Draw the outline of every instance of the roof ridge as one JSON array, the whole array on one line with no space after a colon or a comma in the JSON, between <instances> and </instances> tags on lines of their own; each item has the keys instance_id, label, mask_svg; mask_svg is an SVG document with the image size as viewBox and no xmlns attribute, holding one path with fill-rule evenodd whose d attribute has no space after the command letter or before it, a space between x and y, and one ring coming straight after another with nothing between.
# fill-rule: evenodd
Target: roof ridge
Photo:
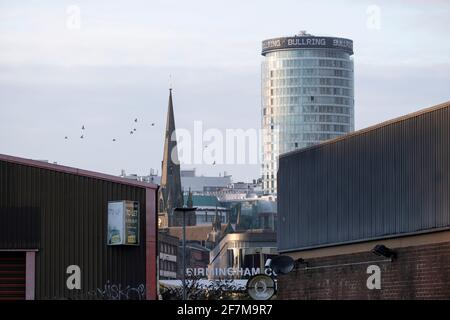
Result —
<instances>
[{"instance_id":1,"label":"roof ridge","mask_svg":"<svg viewBox=\"0 0 450 320\"><path fill-rule=\"evenodd\" d=\"M2 154L0 154L0 161L3 161L36 168L70 174L108 181L116 183L140 187L153 189L157 189L158 186L154 184L145 182L137 181L108 174L72 167L35 160Z\"/></svg>"},{"instance_id":2,"label":"roof ridge","mask_svg":"<svg viewBox=\"0 0 450 320\"><path fill-rule=\"evenodd\" d=\"M450 100L439 104L429 107L401 116L388 120L379 123L374 125L351 132L339 137L332 139L324 141L318 144L300 149L290 151L279 155L279 158L294 154L298 154L303 152L341 141L352 137L361 135L367 132L375 131L384 127L388 126L410 119L442 109L450 107Z\"/></svg>"}]
</instances>

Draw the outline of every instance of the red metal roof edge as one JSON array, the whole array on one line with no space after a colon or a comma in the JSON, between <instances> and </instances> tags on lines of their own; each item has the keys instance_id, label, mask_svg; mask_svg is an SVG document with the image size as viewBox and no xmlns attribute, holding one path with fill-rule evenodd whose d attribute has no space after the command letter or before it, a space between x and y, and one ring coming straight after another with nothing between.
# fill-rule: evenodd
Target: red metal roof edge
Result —
<instances>
[{"instance_id":1,"label":"red metal roof edge","mask_svg":"<svg viewBox=\"0 0 450 320\"><path fill-rule=\"evenodd\" d=\"M450 107L450 101L446 101L437 105L422 109L414 112L379 123L356 131L351 132L336 138L324 141L315 145L303 148L290 151L279 155L279 158L287 157L293 154L297 154L314 149L315 149L344 140L357 136L362 135L368 132L374 131L381 128L397 123L407 120L442 109Z\"/></svg>"},{"instance_id":2,"label":"red metal roof edge","mask_svg":"<svg viewBox=\"0 0 450 320\"><path fill-rule=\"evenodd\" d=\"M158 186L154 184L138 181L102 173L85 170L61 165L48 163L36 160L22 158L8 155L0 154L0 161L4 161L12 163L24 165L42 169L44 169L87 177L113 182L121 184L144 188L153 189L157 190Z\"/></svg>"}]
</instances>

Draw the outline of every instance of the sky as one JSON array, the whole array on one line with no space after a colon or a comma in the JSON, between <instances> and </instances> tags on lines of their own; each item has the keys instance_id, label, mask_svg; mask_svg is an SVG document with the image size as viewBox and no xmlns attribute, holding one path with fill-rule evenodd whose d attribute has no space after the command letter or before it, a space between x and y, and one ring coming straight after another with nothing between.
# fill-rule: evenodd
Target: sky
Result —
<instances>
[{"instance_id":1,"label":"sky","mask_svg":"<svg viewBox=\"0 0 450 320\"><path fill-rule=\"evenodd\" d=\"M0 153L34 159L47 160L70 166L117 175L124 169L127 173L148 174L152 168L160 173L169 86L173 88L174 108L177 128L192 129L195 121L202 121L203 128L232 129L260 129L261 113L261 41L268 38L293 35L304 29L313 35L345 37L354 40L355 106L355 127L359 129L450 100L450 1L360 1L238 0L176 1L172 0L60 1L0 1ZM199 175L233 174L233 181L249 181L260 176L260 164L210 165L197 163L184 168L195 167Z\"/></svg>"}]
</instances>

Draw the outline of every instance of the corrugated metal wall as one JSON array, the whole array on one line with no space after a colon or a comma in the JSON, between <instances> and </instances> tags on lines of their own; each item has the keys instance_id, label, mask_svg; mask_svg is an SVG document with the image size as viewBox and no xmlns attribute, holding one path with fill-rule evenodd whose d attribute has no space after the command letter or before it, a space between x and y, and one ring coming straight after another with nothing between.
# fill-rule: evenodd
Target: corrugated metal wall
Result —
<instances>
[{"instance_id":1,"label":"corrugated metal wall","mask_svg":"<svg viewBox=\"0 0 450 320\"><path fill-rule=\"evenodd\" d=\"M5 300L25 300L26 279L25 275L26 271L26 257L24 252L0 252L0 301Z\"/></svg>"},{"instance_id":2,"label":"corrugated metal wall","mask_svg":"<svg viewBox=\"0 0 450 320\"><path fill-rule=\"evenodd\" d=\"M18 164L0 161L0 249L38 249L36 256L36 299L114 298L119 290L122 299L129 295L134 298L142 292L145 297L146 269L146 260L145 233L146 189L83 176ZM114 200L131 200L140 202L140 246L118 246L112 247L106 245L107 216L107 202ZM66 268L70 265L77 265L81 267L82 290L68 290L66 286Z\"/></svg>"},{"instance_id":3,"label":"corrugated metal wall","mask_svg":"<svg viewBox=\"0 0 450 320\"><path fill-rule=\"evenodd\" d=\"M318 246L357 241L434 229L450 227L450 105L445 106L359 134L352 135L340 140L281 156L278 175L278 213L279 217L278 242L280 251L286 251Z\"/></svg>"}]
</instances>

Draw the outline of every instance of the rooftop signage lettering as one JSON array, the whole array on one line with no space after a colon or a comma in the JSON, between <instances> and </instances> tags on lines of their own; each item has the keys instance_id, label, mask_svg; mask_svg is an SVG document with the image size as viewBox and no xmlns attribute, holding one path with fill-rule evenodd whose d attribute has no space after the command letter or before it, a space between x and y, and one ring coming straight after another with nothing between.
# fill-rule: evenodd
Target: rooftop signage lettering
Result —
<instances>
[{"instance_id":1,"label":"rooftop signage lettering","mask_svg":"<svg viewBox=\"0 0 450 320\"><path fill-rule=\"evenodd\" d=\"M291 49L314 48L342 49L351 54L353 54L353 41L348 39L343 38L325 37L303 36L298 36L294 37L286 37L270 39L263 41L262 46L262 56L269 52L273 51Z\"/></svg>"}]
</instances>

